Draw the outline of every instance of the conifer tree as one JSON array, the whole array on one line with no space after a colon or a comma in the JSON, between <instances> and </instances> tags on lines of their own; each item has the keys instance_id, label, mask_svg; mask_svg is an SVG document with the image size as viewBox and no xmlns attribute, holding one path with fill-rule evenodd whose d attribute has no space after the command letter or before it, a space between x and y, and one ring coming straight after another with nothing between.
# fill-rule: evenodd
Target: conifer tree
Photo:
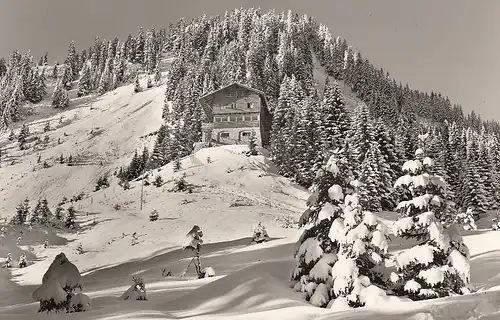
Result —
<instances>
[{"instance_id":1,"label":"conifer tree","mask_svg":"<svg viewBox=\"0 0 500 320\"><path fill-rule=\"evenodd\" d=\"M59 108L63 109L68 107L69 105L69 98L66 90L63 85L63 81L59 81L56 86L53 93L52 100L52 106L55 108Z\"/></svg>"},{"instance_id":2,"label":"conifer tree","mask_svg":"<svg viewBox=\"0 0 500 320\"><path fill-rule=\"evenodd\" d=\"M46 52L43 58L43 66L47 66L48 64L48 52Z\"/></svg>"},{"instance_id":3,"label":"conifer tree","mask_svg":"<svg viewBox=\"0 0 500 320\"><path fill-rule=\"evenodd\" d=\"M151 77L148 77L147 84L147 88L149 89L153 87L153 83Z\"/></svg>"},{"instance_id":4,"label":"conifer tree","mask_svg":"<svg viewBox=\"0 0 500 320\"><path fill-rule=\"evenodd\" d=\"M149 216L149 220L152 222L157 221L159 217L158 211L157 210L153 210L150 214Z\"/></svg>"},{"instance_id":5,"label":"conifer tree","mask_svg":"<svg viewBox=\"0 0 500 320\"><path fill-rule=\"evenodd\" d=\"M155 76L154 81L155 79L155 83L158 87L161 83L161 72L159 66L159 62L157 62L155 69Z\"/></svg>"},{"instance_id":6,"label":"conifer tree","mask_svg":"<svg viewBox=\"0 0 500 320\"><path fill-rule=\"evenodd\" d=\"M253 130L252 130L248 141L249 153L249 155L257 155L258 153L257 149L256 132Z\"/></svg>"},{"instance_id":7,"label":"conifer tree","mask_svg":"<svg viewBox=\"0 0 500 320\"><path fill-rule=\"evenodd\" d=\"M488 207L486 189L484 188L485 184L484 178L481 174L480 169L481 160L479 158L479 148L480 148L477 137L474 131L469 127L464 133L463 137L465 146L465 159L462 158L461 187L458 195L459 203L463 208L471 208L474 213L476 218L485 213Z\"/></svg>"},{"instance_id":8,"label":"conifer tree","mask_svg":"<svg viewBox=\"0 0 500 320\"><path fill-rule=\"evenodd\" d=\"M141 92L142 90L142 89L140 85L138 76L136 76L134 90L135 93Z\"/></svg>"},{"instance_id":9,"label":"conifer tree","mask_svg":"<svg viewBox=\"0 0 500 320\"><path fill-rule=\"evenodd\" d=\"M146 168L147 170L147 165L149 162L150 155L149 152L148 148L145 146L144 145L143 151L141 157L141 161L142 167L141 174Z\"/></svg>"},{"instance_id":10,"label":"conifer tree","mask_svg":"<svg viewBox=\"0 0 500 320\"><path fill-rule=\"evenodd\" d=\"M78 94L77 92L78 97L80 97L86 95L92 90L91 71L91 70L88 64L84 63L81 73L81 76L78 85Z\"/></svg>"},{"instance_id":11,"label":"conifer tree","mask_svg":"<svg viewBox=\"0 0 500 320\"><path fill-rule=\"evenodd\" d=\"M315 160L317 156L318 150L316 143L316 138L317 134L315 113L318 108L318 101L316 96L309 96L302 101L301 106L301 110L295 115L298 117L297 121L295 152L292 158L296 159L295 164L297 168L297 174L296 179L299 184L306 186L310 186L313 179L313 172L317 171L320 167L315 165Z\"/></svg>"},{"instance_id":12,"label":"conifer tree","mask_svg":"<svg viewBox=\"0 0 500 320\"><path fill-rule=\"evenodd\" d=\"M25 199L24 201L19 204L16 208L16 213L12 220L11 219L11 224L18 225L22 225L26 222L29 212L29 203L28 199Z\"/></svg>"},{"instance_id":13,"label":"conifer tree","mask_svg":"<svg viewBox=\"0 0 500 320\"><path fill-rule=\"evenodd\" d=\"M163 123L158 131L153 149L150 159L150 168L156 168L162 166L166 163L165 158L165 150L169 150L164 148L164 140L169 139L168 134L169 136L168 127Z\"/></svg>"},{"instance_id":14,"label":"conifer tree","mask_svg":"<svg viewBox=\"0 0 500 320\"><path fill-rule=\"evenodd\" d=\"M40 223L43 225L49 225L52 221L52 214L49 208L47 199L43 198L45 199L41 200L40 217Z\"/></svg>"},{"instance_id":15,"label":"conifer tree","mask_svg":"<svg viewBox=\"0 0 500 320\"><path fill-rule=\"evenodd\" d=\"M78 63L74 40L73 42L72 40L71 42L68 49L68 53L67 57L65 61L66 66L71 72L71 76L67 78L69 80L67 81L72 81L77 77L78 73Z\"/></svg>"},{"instance_id":16,"label":"conifer tree","mask_svg":"<svg viewBox=\"0 0 500 320\"><path fill-rule=\"evenodd\" d=\"M45 123L44 130L42 131L47 132L51 130L50 124L50 121L48 121Z\"/></svg>"},{"instance_id":17,"label":"conifer tree","mask_svg":"<svg viewBox=\"0 0 500 320\"><path fill-rule=\"evenodd\" d=\"M55 210L54 215L55 220L59 222L61 222L62 221L64 209L60 206L58 205Z\"/></svg>"},{"instance_id":18,"label":"conifer tree","mask_svg":"<svg viewBox=\"0 0 500 320\"><path fill-rule=\"evenodd\" d=\"M24 123L20 131L18 138L19 143L22 145L25 143L27 138L30 134L29 127Z\"/></svg>"},{"instance_id":19,"label":"conifer tree","mask_svg":"<svg viewBox=\"0 0 500 320\"><path fill-rule=\"evenodd\" d=\"M10 98L7 102L7 104L4 110L4 113L8 113L9 118L13 121L17 121L20 120L20 109L21 105L25 102L26 98L23 92L22 82L18 81L12 94Z\"/></svg>"},{"instance_id":20,"label":"conifer tree","mask_svg":"<svg viewBox=\"0 0 500 320\"><path fill-rule=\"evenodd\" d=\"M47 88L45 83L46 79L45 74L45 69L43 69L40 75L36 77L36 81L37 80L35 85L36 95L36 99L34 99L38 102L40 102L47 93Z\"/></svg>"},{"instance_id":21,"label":"conifer tree","mask_svg":"<svg viewBox=\"0 0 500 320\"><path fill-rule=\"evenodd\" d=\"M381 193L379 189L381 178L380 161L383 159L380 153L379 144L375 141L370 143L370 147L367 152L361 165L360 176L359 181L362 183L359 187L359 203L364 209L377 212L382 209L381 202Z\"/></svg>"},{"instance_id":22,"label":"conifer tree","mask_svg":"<svg viewBox=\"0 0 500 320\"><path fill-rule=\"evenodd\" d=\"M364 302L361 297L365 295L364 291L375 292L385 296L385 292L381 288L386 288L386 282L383 276L383 269L385 265L385 261L388 257L387 228L374 213L368 211L363 207L359 190L363 183L356 180L350 182L355 192L344 197L343 216L336 218L333 222L329 235L332 240L340 243L338 254L338 260L332 268L332 282L333 287L332 294L336 299L332 304L332 309L336 305L354 307L364 306Z\"/></svg>"},{"instance_id":23,"label":"conifer tree","mask_svg":"<svg viewBox=\"0 0 500 320\"><path fill-rule=\"evenodd\" d=\"M7 72L7 67L6 62L4 58L0 58L0 78L4 76Z\"/></svg>"},{"instance_id":24,"label":"conifer tree","mask_svg":"<svg viewBox=\"0 0 500 320\"><path fill-rule=\"evenodd\" d=\"M154 29L147 31L146 36L144 42L144 60L143 65L147 73L151 73L153 72L157 62L156 59L155 36L155 32Z\"/></svg>"},{"instance_id":25,"label":"conifer tree","mask_svg":"<svg viewBox=\"0 0 500 320\"><path fill-rule=\"evenodd\" d=\"M39 199L35 207L32 212L30 219L30 223L33 224L41 224L42 222L43 206L42 199Z\"/></svg>"},{"instance_id":26,"label":"conifer tree","mask_svg":"<svg viewBox=\"0 0 500 320\"><path fill-rule=\"evenodd\" d=\"M353 153L356 164L360 165L364 160L364 158L371 145L372 137L372 128L369 119L370 115L368 109L366 105L361 105L356 107L354 113L354 117L352 121L352 126L349 133L349 141L352 146Z\"/></svg>"},{"instance_id":27,"label":"conifer tree","mask_svg":"<svg viewBox=\"0 0 500 320\"><path fill-rule=\"evenodd\" d=\"M15 136L14 130L11 130L11 131L8 138L10 142L11 141L14 141L16 137Z\"/></svg>"},{"instance_id":28,"label":"conifer tree","mask_svg":"<svg viewBox=\"0 0 500 320\"><path fill-rule=\"evenodd\" d=\"M377 119L372 122L374 139L378 144L381 158L378 163L379 163L380 178L379 183L379 191L381 198L381 205L383 210L392 210L396 206L397 194L393 187L394 183L401 173L398 156L397 151L396 153L395 139L393 135L380 119Z\"/></svg>"},{"instance_id":29,"label":"conifer tree","mask_svg":"<svg viewBox=\"0 0 500 320\"><path fill-rule=\"evenodd\" d=\"M59 67L59 63L56 61L53 67L52 72L52 78L57 79L58 75Z\"/></svg>"},{"instance_id":30,"label":"conifer tree","mask_svg":"<svg viewBox=\"0 0 500 320\"><path fill-rule=\"evenodd\" d=\"M101 75L99 83L98 92L99 95L102 95L110 90L111 86L112 76L110 68L111 60L109 58L105 65L104 69Z\"/></svg>"},{"instance_id":31,"label":"conifer tree","mask_svg":"<svg viewBox=\"0 0 500 320\"><path fill-rule=\"evenodd\" d=\"M75 229L76 227L76 211L73 206L70 206L67 211L67 213L65 221L65 228Z\"/></svg>"},{"instance_id":32,"label":"conifer tree","mask_svg":"<svg viewBox=\"0 0 500 320\"><path fill-rule=\"evenodd\" d=\"M117 50L114 58L113 71L113 77L116 78L114 87L117 88L118 84L122 83L125 79L124 80L126 65L125 48L125 44L122 44Z\"/></svg>"},{"instance_id":33,"label":"conifer tree","mask_svg":"<svg viewBox=\"0 0 500 320\"><path fill-rule=\"evenodd\" d=\"M136 150L129 166L127 169L127 179L128 181L132 180L136 178L141 174L142 170L140 161L140 157L138 155L137 150Z\"/></svg>"},{"instance_id":34,"label":"conifer tree","mask_svg":"<svg viewBox=\"0 0 500 320\"><path fill-rule=\"evenodd\" d=\"M144 50L145 40L143 28L141 25L137 37L135 37L135 42L134 40L135 46L135 53L134 60L133 62L141 64L145 63L144 62Z\"/></svg>"},{"instance_id":35,"label":"conifer tree","mask_svg":"<svg viewBox=\"0 0 500 320\"><path fill-rule=\"evenodd\" d=\"M336 83L332 85L327 77L324 89L323 96L318 115L318 129L320 133L320 148L326 152L328 152L337 148L342 148L344 145L347 132L349 128L349 122L347 114L345 110L341 91Z\"/></svg>"},{"instance_id":36,"label":"conifer tree","mask_svg":"<svg viewBox=\"0 0 500 320\"><path fill-rule=\"evenodd\" d=\"M349 168L345 150L335 150L327 163L318 170L312 189L312 193L307 202L308 209L303 213L299 221L299 226L306 227L295 247L295 258L297 263L292 275L292 280L296 280L295 290L306 293L306 299L316 306L326 307L330 300L334 298L331 294L332 287L331 270L336 261L340 243L328 237L334 220L342 215L343 196L349 192L349 180L352 175Z\"/></svg>"},{"instance_id":37,"label":"conifer tree","mask_svg":"<svg viewBox=\"0 0 500 320\"><path fill-rule=\"evenodd\" d=\"M279 95L280 89L280 85L279 72L278 65L275 58L272 54L267 54L265 59L263 75L265 83L264 86L264 91L270 101L276 101ZM270 111L273 112L272 108Z\"/></svg>"},{"instance_id":38,"label":"conifer tree","mask_svg":"<svg viewBox=\"0 0 500 320\"><path fill-rule=\"evenodd\" d=\"M63 86L66 90L70 90L72 86L73 76L73 72L70 65L65 65L64 70L64 72L61 79L61 82Z\"/></svg>"},{"instance_id":39,"label":"conifer tree","mask_svg":"<svg viewBox=\"0 0 500 320\"><path fill-rule=\"evenodd\" d=\"M397 209L401 217L393 226L394 235L406 238L412 238L423 241L418 245L403 251L395 257L397 272L391 275L391 280L395 285L395 292L401 295L408 295L409 299L417 300L441 297L469 292L470 277L469 252L458 231L453 224L454 210L449 200L443 197L443 191L447 185L441 177L433 174L433 160L425 155L425 145L428 139L428 134L418 136L423 147L416 150L416 160L408 160L403 166L404 175L396 181L396 185L402 186L408 189L412 196L412 200L400 202Z\"/></svg>"},{"instance_id":40,"label":"conifer tree","mask_svg":"<svg viewBox=\"0 0 500 320\"><path fill-rule=\"evenodd\" d=\"M180 157L177 156L174 161L173 166L173 170L174 172L178 172L182 170L182 165L180 161Z\"/></svg>"}]
</instances>

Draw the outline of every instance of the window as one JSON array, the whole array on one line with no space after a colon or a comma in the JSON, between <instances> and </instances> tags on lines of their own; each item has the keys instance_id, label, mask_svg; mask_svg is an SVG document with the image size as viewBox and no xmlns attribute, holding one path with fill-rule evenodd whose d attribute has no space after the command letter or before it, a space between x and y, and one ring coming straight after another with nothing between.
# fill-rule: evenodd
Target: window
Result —
<instances>
[{"instance_id":1,"label":"window","mask_svg":"<svg viewBox=\"0 0 500 320\"><path fill-rule=\"evenodd\" d=\"M224 116L222 117L221 118L221 122L228 122L229 121L229 117Z\"/></svg>"},{"instance_id":2,"label":"window","mask_svg":"<svg viewBox=\"0 0 500 320\"><path fill-rule=\"evenodd\" d=\"M226 91L226 97L229 98L235 97L236 99L237 95L237 92L232 91L228 91L227 93Z\"/></svg>"},{"instance_id":3,"label":"window","mask_svg":"<svg viewBox=\"0 0 500 320\"><path fill-rule=\"evenodd\" d=\"M253 103L249 102L248 104L247 102L247 108L251 108L250 109L254 107Z\"/></svg>"},{"instance_id":4,"label":"window","mask_svg":"<svg viewBox=\"0 0 500 320\"><path fill-rule=\"evenodd\" d=\"M214 122L222 122L222 117L214 117Z\"/></svg>"},{"instance_id":5,"label":"window","mask_svg":"<svg viewBox=\"0 0 500 320\"><path fill-rule=\"evenodd\" d=\"M244 121L244 116L240 115L237 117L237 121Z\"/></svg>"},{"instance_id":6,"label":"window","mask_svg":"<svg viewBox=\"0 0 500 320\"><path fill-rule=\"evenodd\" d=\"M251 121L252 120L252 116L244 116L244 121Z\"/></svg>"},{"instance_id":7,"label":"window","mask_svg":"<svg viewBox=\"0 0 500 320\"><path fill-rule=\"evenodd\" d=\"M258 121L258 115L252 115L251 117L252 121Z\"/></svg>"},{"instance_id":8,"label":"window","mask_svg":"<svg viewBox=\"0 0 500 320\"><path fill-rule=\"evenodd\" d=\"M230 108L235 109L236 107L236 103L231 103L231 104Z\"/></svg>"},{"instance_id":9,"label":"window","mask_svg":"<svg viewBox=\"0 0 500 320\"><path fill-rule=\"evenodd\" d=\"M230 116L230 122L236 122L237 121L237 117L235 116Z\"/></svg>"},{"instance_id":10,"label":"window","mask_svg":"<svg viewBox=\"0 0 500 320\"><path fill-rule=\"evenodd\" d=\"M228 140L229 138L229 133L227 132L220 132L219 135L219 141Z\"/></svg>"},{"instance_id":11,"label":"window","mask_svg":"<svg viewBox=\"0 0 500 320\"><path fill-rule=\"evenodd\" d=\"M252 132L246 131L240 131L239 137L240 136L239 140L245 142L249 140L251 133Z\"/></svg>"}]
</instances>

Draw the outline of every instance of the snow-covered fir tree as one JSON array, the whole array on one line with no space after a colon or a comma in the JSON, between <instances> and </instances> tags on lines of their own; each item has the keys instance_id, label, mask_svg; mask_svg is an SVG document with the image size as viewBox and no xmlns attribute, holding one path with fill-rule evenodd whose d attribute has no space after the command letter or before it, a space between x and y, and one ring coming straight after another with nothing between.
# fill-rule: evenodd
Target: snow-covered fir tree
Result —
<instances>
[{"instance_id":1,"label":"snow-covered fir tree","mask_svg":"<svg viewBox=\"0 0 500 320\"><path fill-rule=\"evenodd\" d=\"M349 169L346 150L335 150L334 154L330 157L328 163L319 169L312 188L313 192L307 201L308 208L302 215L299 221L299 225L305 227L304 231L296 245L295 256L297 263L292 275L292 280L296 280L295 290L305 293L306 299L316 306L325 307L334 296L332 295L331 268L338 259L337 255L339 247L339 243L331 239L329 235L334 220L342 215L342 207L344 195L348 193L350 189L348 184L352 174Z\"/></svg>"},{"instance_id":2,"label":"snow-covered fir tree","mask_svg":"<svg viewBox=\"0 0 500 320\"><path fill-rule=\"evenodd\" d=\"M353 155L353 159L356 165L360 166L363 162L368 150L370 149L371 143L373 140L373 130L372 126L370 122L370 116L369 111L366 105L360 105L355 108L351 127L349 133L349 143L350 143ZM359 175L359 171L357 174Z\"/></svg>"},{"instance_id":3,"label":"snow-covered fir tree","mask_svg":"<svg viewBox=\"0 0 500 320\"><path fill-rule=\"evenodd\" d=\"M16 208L16 213L12 219L10 224L19 225L23 225L26 221L29 214L29 201L30 200L26 199L24 201L19 204Z\"/></svg>"},{"instance_id":4,"label":"snow-covered fir tree","mask_svg":"<svg viewBox=\"0 0 500 320\"><path fill-rule=\"evenodd\" d=\"M380 189L380 182L382 178L381 165L383 160L381 156L379 145L376 141L372 141L361 165L359 176L359 180L362 184L359 188L359 203L364 209L377 212L382 209L381 202L381 197L382 193Z\"/></svg>"},{"instance_id":5,"label":"snow-covered fir tree","mask_svg":"<svg viewBox=\"0 0 500 320\"><path fill-rule=\"evenodd\" d=\"M255 130L252 130L248 141L249 155L257 155L258 153L257 147L256 134Z\"/></svg>"},{"instance_id":6,"label":"snow-covered fir tree","mask_svg":"<svg viewBox=\"0 0 500 320\"><path fill-rule=\"evenodd\" d=\"M401 217L393 226L393 232L396 236L420 240L421 243L409 249L404 250L395 257L397 272L391 275L391 279L394 283L394 290L397 294L406 295L414 300L428 299L470 292L470 277L469 254L468 249L454 224L451 223L455 212L450 201L442 196L446 184L442 177L434 174L432 159L425 155L425 144L428 138L428 134L418 136L423 147L416 150L416 159L407 161L403 166L404 175L397 180L395 184L407 188L411 193L412 199L398 203L397 210Z\"/></svg>"},{"instance_id":7,"label":"snow-covered fir tree","mask_svg":"<svg viewBox=\"0 0 500 320\"><path fill-rule=\"evenodd\" d=\"M339 243L338 260L332 268L332 295L336 298L331 303L331 308L338 309L343 309L347 307L357 307L364 306L368 301L367 292L373 295L385 296L386 280L384 276L385 261L388 257L387 228L385 224L379 220L375 214L365 209L360 201L361 197L359 190L364 184L356 179L350 183L354 190L353 194L347 194L344 198L343 215L335 219L330 230L329 237Z\"/></svg>"},{"instance_id":8,"label":"snow-covered fir tree","mask_svg":"<svg viewBox=\"0 0 500 320\"><path fill-rule=\"evenodd\" d=\"M124 300L147 300L145 284L143 278L138 276L134 276L133 279L133 283L129 289L127 289L127 291L122 294L121 299Z\"/></svg>"},{"instance_id":9,"label":"snow-covered fir tree","mask_svg":"<svg viewBox=\"0 0 500 320\"><path fill-rule=\"evenodd\" d=\"M81 75L78 85L78 97L80 97L89 94L92 89L91 73L91 69L88 63L85 63L82 68Z\"/></svg>"},{"instance_id":10,"label":"snow-covered fir tree","mask_svg":"<svg viewBox=\"0 0 500 320\"><path fill-rule=\"evenodd\" d=\"M79 271L75 265L69 261L62 251L54 259L42 279L42 285L35 290L32 295L33 299L40 303L39 312L66 312L66 313L87 311L91 309L90 304L90 298L84 294L74 292L76 288L81 288L81 276Z\"/></svg>"},{"instance_id":11,"label":"snow-covered fir tree","mask_svg":"<svg viewBox=\"0 0 500 320\"><path fill-rule=\"evenodd\" d=\"M64 109L68 107L69 105L69 97L67 91L63 85L63 81L58 81L58 82L52 96L52 106L55 108L59 108Z\"/></svg>"},{"instance_id":12,"label":"snow-covered fir tree","mask_svg":"<svg viewBox=\"0 0 500 320\"><path fill-rule=\"evenodd\" d=\"M157 210L153 210L150 214L149 216L149 220L152 222L157 221L159 217L159 214Z\"/></svg>"},{"instance_id":13,"label":"snow-covered fir tree","mask_svg":"<svg viewBox=\"0 0 500 320\"><path fill-rule=\"evenodd\" d=\"M337 83L331 84L329 79L327 77L323 93L322 100L318 114L318 128L320 135L321 150L333 150L336 148L343 148L347 132L349 128L349 119L346 111L344 107L344 103L341 91Z\"/></svg>"},{"instance_id":14,"label":"snow-covered fir tree","mask_svg":"<svg viewBox=\"0 0 500 320\"><path fill-rule=\"evenodd\" d=\"M67 211L66 219L64 224L65 228L75 229L77 225L76 224L76 211L73 206L70 206Z\"/></svg>"},{"instance_id":15,"label":"snow-covered fir tree","mask_svg":"<svg viewBox=\"0 0 500 320\"><path fill-rule=\"evenodd\" d=\"M142 89L139 82L139 77L137 76L135 80L134 91L136 93L141 92L142 90Z\"/></svg>"}]
</instances>

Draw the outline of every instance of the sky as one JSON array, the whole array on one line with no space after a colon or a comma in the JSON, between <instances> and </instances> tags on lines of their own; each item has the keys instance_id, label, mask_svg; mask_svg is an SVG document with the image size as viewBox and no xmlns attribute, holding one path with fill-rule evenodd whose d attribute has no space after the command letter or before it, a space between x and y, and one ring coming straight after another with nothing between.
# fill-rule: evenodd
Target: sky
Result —
<instances>
[{"instance_id":1,"label":"sky","mask_svg":"<svg viewBox=\"0 0 500 320\"><path fill-rule=\"evenodd\" d=\"M263 12L273 8L278 11L289 10L315 17L317 21L328 26L333 36L344 38L375 65L389 72L391 76L415 89L438 92L450 97L451 102L461 104L465 112L475 111L485 119L494 119L500 122L500 111L496 106L500 98L498 78L500 74L500 42L498 36L500 29L500 0L411 0L274 0L198 0L20 0L0 0L0 57L7 58L9 53L15 49L25 52L30 49L36 60L48 50L50 63L64 60L69 42L74 39L78 50L86 48L93 43L95 37L111 39L116 36L124 40L129 33L136 34L140 26L162 28L184 16L188 19L200 15L223 15L226 9L260 7Z\"/></svg>"}]
</instances>

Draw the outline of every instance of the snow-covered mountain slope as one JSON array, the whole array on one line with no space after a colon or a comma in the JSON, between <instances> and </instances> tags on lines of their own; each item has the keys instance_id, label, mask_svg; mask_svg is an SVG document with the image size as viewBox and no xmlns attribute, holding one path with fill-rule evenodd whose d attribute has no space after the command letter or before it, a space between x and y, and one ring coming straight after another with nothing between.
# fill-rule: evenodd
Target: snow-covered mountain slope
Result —
<instances>
[{"instance_id":1,"label":"snow-covered mountain slope","mask_svg":"<svg viewBox=\"0 0 500 320\"><path fill-rule=\"evenodd\" d=\"M5 148L10 158L15 159L17 163L13 165L3 165L0 169L0 197L1 201L0 210L2 215L12 214L16 205L25 198L35 201L40 197L46 197L52 205L59 202L63 196L69 197L82 191L88 192L92 189L98 177L120 165L127 163L135 149L149 140L139 138L158 129L161 124L161 113L165 88L161 85L137 94L133 94L133 84L119 88L100 97L94 97L91 102L76 106L55 116L34 122L28 125L32 135L38 135L43 140L46 135L50 138L47 145L39 143L40 151L31 150L20 151L16 142L7 144ZM72 166L58 163L61 155L66 159L71 155L74 160L81 159L91 160L94 165ZM58 128L44 134L43 129L46 121L50 121L51 128ZM38 156L49 164L50 168L45 169L37 162ZM8 132L1 137L6 140Z\"/></svg>"}]
</instances>

